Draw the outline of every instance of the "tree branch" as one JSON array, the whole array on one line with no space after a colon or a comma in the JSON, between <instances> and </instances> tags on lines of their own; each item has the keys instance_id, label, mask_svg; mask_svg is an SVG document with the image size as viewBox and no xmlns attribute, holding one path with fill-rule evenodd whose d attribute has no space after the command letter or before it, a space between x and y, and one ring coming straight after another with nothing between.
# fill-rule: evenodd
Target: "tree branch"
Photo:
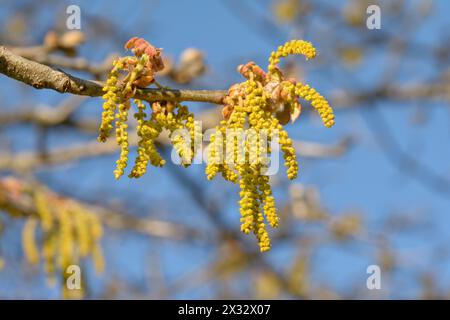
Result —
<instances>
[{"instance_id":1,"label":"tree branch","mask_svg":"<svg viewBox=\"0 0 450 320\"><path fill-rule=\"evenodd\" d=\"M13 53L4 47L0 45L0 73L38 89L51 89L61 93L71 93L77 95L96 97L105 94L102 90L103 86L102 82L86 80L78 78L59 70L54 69L50 67L24 58ZM158 89L147 89L139 90L133 97L148 101L194 101L221 104L223 99L226 94L226 90L180 90Z\"/></svg>"},{"instance_id":2,"label":"tree branch","mask_svg":"<svg viewBox=\"0 0 450 320\"><path fill-rule=\"evenodd\" d=\"M0 73L38 89L51 89L61 93L69 93L77 95L96 97L103 95L103 82L87 80L76 77L64 72L39 63L24 58L15 54L3 46L0 46ZM419 85L415 86L413 85L401 87L377 88L371 91L360 94L338 94L329 99L337 110L346 110L354 107L362 102L386 98L397 100L408 100L420 98L428 98L437 97L446 100L450 99L450 92L447 83L438 84ZM186 101L192 101L219 104L223 104L223 99L228 92L225 90L186 90L145 88L139 90L133 97L147 101L175 101L179 102Z\"/></svg>"}]
</instances>

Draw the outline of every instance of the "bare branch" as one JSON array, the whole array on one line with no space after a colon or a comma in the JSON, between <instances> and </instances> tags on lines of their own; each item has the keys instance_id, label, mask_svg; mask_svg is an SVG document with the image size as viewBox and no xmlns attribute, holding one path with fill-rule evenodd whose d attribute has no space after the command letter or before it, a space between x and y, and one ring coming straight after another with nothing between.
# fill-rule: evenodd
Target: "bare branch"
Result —
<instances>
[{"instance_id":1,"label":"bare branch","mask_svg":"<svg viewBox=\"0 0 450 320\"><path fill-rule=\"evenodd\" d=\"M86 97L80 96L69 96L67 99L63 100L60 104L55 107L45 105L43 106L40 105L34 108L23 109L11 112L1 113L0 116L0 125L10 125L20 123L31 123L47 127L60 125L70 118Z\"/></svg>"}]
</instances>

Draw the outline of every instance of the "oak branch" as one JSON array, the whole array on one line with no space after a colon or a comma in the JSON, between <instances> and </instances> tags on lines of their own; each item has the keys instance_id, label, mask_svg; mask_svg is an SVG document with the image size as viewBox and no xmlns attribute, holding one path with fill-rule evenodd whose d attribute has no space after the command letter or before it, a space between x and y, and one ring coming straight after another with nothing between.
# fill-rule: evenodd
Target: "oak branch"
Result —
<instances>
[{"instance_id":1,"label":"oak branch","mask_svg":"<svg viewBox=\"0 0 450 320\"><path fill-rule=\"evenodd\" d=\"M24 58L13 53L5 47L0 46L0 73L38 89L51 89L61 93L69 93L77 95L96 97L105 94L102 90L103 84L97 81L86 80L76 77L64 72L36 62ZM220 104L228 91L222 90L183 90L161 89L147 89L141 89L136 93L135 98L151 102L154 101L193 101Z\"/></svg>"}]
</instances>

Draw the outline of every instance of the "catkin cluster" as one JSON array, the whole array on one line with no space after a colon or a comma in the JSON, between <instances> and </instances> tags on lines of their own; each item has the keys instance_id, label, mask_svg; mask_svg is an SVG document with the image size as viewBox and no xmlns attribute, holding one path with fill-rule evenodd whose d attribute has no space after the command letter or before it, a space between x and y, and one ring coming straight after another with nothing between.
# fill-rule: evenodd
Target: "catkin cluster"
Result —
<instances>
[{"instance_id":1,"label":"catkin cluster","mask_svg":"<svg viewBox=\"0 0 450 320\"><path fill-rule=\"evenodd\" d=\"M145 174L148 163L156 167L165 165L165 161L158 152L156 148L155 141L164 129L168 130L170 134L172 145L180 157L183 166L190 166L201 141L201 132L200 125L194 119L193 115L188 111L187 107L177 103L163 102L165 103L155 102L151 105L152 112L150 117L147 116L144 102L135 99L135 102L138 107L138 112L134 115L138 123L137 128L137 133L139 137L138 146L138 155L129 177L137 178Z\"/></svg>"},{"instance_id":2,"label":"catkin cluster","mask_svg":"<svg viewBox=\"0 0 450 320\"><path fill-rule=\"evenodd\" d=\"M253 62L239 66L239 71L247 80L229 87L222 111L223 118L210 138L207 155L206 177L211 181L219 172L225 180L240 185L240 199L241 231L247 234L251 232L257 237L261 252L270 250L270 241L265 222L276 228L279 222L267 171L271 162L272 144L279 145L282 151L288 179L296 179L298 171L298 165L292 141L283 126L290 121L294 122L301 112L300 98L307 101L317 110L325 127L331 127L334 123L334 112L324 97L308 85L286 78L278 66L281 58L296 54L304 55L308 60L316 57L316 51L310 42L299 40L293 40L280 47L270 55L267 72ZM130 98L141 88L154 83L154 74L163 67L159 49L155 48L143 39L133 38L124 46L132 50L135 56L120 58L115 61L105 86L102 122L98 139L103 142L107 139L115 124L117 144L122 148L114 173L116 178L122 176L127 165L129 150L128 127L128 117L131 107ZM144 174L148 165L163 166L165 162L157 151L155 141L163 130L168 130L171 135L172 145L182 159L182 165L187 166L191 163L202 140L202 133L192 114L183 106L178 103L162 102L151 103L148 109L143 101L135 99L134 103L137 107L137 112L133 115L137 122L137 156L129 177L138 178Z\"/></svg>"},{"instance_id":3,"label":"catkin cluster","mask_svg":"<svg viewBox=\"0 0 450 320\"><path fill-rule=\"evenodd\" d=\"M77 203L68 200L64 200L56 198L52 195L39 191L34 191L33 197L37 213L37 217L31 217L26 220L23 228L22 237L22 244L25 256L30 264L36 264L42 259L44 262L44 268L51 281L58 271L64 276L68 265L79 264L81 259L91 257L97 272L102 272L104 268L104 262L100 242L103 232L101 223L96 215ZM42 246L38 246L37 236L40 235ZM36 230L40 229L39 234Z\"/></svg>"},{"instance_id":4,"label":"catkin cluster","mask_svg":"<svg viewBox=\"0 0 450 320\"><path fill-rule=\"evenodd\" d=\"M168 131L173 146L180 157L182 165L186 167L190 165L202 141L201 125L194 118L193 114L188 111L187 107L178 103L164 102L155 102L149 105L138 99L133 99L138 111L133 114L137 124L136 129L138 137L137 148L137 156L133 168L128 176L131 178L138 178L145 174L149 164L156 167L161 167L166 163L157 150L156 141L164 129ZM128 163L129 148L128 127L127 121L131 102L127 101L128 102L118 105L118 111L116 115L116 140L121 149L119 158L116 162L116 168L114 171L115 178L118 179L123 175Z\"/></svg>"},{"instance_id":5,"label":"catkin cluster","mask_svg":"<svg viewBox=\"0 0 450 320\"><path fill-rule=\"evenodd\" d=\"M110 73L103 89L106 93L102 96L105 101L103 107L102 120L99 131L98 140L105 143L115 125L116 141L121 150L119 158L116 162L116 168L113 172L117 180L123 175L128 163L129 150L130 146L128 131L129 126L128 122L129 114L132 105L130 99L139 88L147 86L154 82L154 73L162 68L163 64L160 58L160 49L156 49L143 39L132 38L125 46L127 50L131 48L135 56L123 57L113 61L113 68ZM129 177L137 178L146 173L148 164L157 167L163 166L165 161L158 152L155 142L163 130L167 130L170 134L172 145L180 157L183 166L190 166L201 141L201 128L187 108L178 103L166 102L155 102L149 105L138 99L133 99L138 111L133 114L137 124L136 129L138 137L137 150L137 156Z\"/></svg>"},{"instance_id":6,"label":"catkin cluster","mask_svg":"<svg viewBox=\"0 0 450 320\"><path fill-rule=\"evenodd\" d=\"M227 180L240 185L240 199L241 231L247 234L251 232L256 236L261 251L266 251L270 249L270 241L266 227L265 220L273 227L277 227L279 222L276 211L275 202L269 182L269 177L265 174L269 164L272 151L270 142L278 142L283 155L287 175L289 179L296 179L298 170L298 165L292 141L283 127L290 119L294 121L300 113L301 109L299 98L310 101L312 106L317 110L325 126L329 127L334 124L334 117L333 112L327 101L311 87L298 83L292 79L286 80L277 66L281 58L293 54L301 54L310 59L315 57L315 48L308 42L296 40L287 43L271 54L267 73L253 62L239 67L239 71L247 80L231 87L224 101L225 105L222 111L224 119L217 127L215 133L211 136L205 173L208 179L212 179L219 173Z\"/></svg>"}]
</instances>

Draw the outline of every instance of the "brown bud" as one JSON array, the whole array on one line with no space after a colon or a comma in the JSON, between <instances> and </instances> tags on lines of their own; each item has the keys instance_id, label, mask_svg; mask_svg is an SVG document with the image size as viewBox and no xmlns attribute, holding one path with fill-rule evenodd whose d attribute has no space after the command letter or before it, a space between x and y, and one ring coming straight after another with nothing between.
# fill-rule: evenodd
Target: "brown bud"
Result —
<instances>
[{"instance_id":1,"label":"brown bud","mask_svg":"<svg viewBox=\"0 0 450 320\"><path fill-rule=\"evenodd\" d=\"M158 102L153 102L151 105L152 110L154 113L158 113L162 112L163 109L160 103Z\"/></svg>"},{"instance_id":2,"label":"brown bud","mask_svg":"<svg viewBox=\"0 0 450 320\"><path fill-rule=\"evenodd\" d=\"M132 48L133 47L135 43L138 38L139 37L133 37L131 38L125 43L124 48L128 50Z\"/></svg>"},{"instance_id":3,"label":"brown bud","mask_svg":"<svg viewBox=\"0 0 450 320\"><path fill-rule=\"evenodd\" d=\"M275 81L270 81L264 86L264 90L268 93L270 94L270 111L274 112L279 110L280 112L283 107L283 101L281 97L281 87L279 82Z\"/></svg>"},{"instance_id":4,"label":"brown bud","mask_svg":"<svg viewBox=\"0 0 450 320\"><path fill-rule=\"evenodd\" d=\"M193 48L187 48L182 52L179 65L174 69L170 77L175 81L179 83L187 83L198 77L204 73L206 69L204 58L204 54L200 50Z\"/></svg>"},{"instance_id":5,"label":"brown bud","mask_svg":"<svg viewBox=\"0 0 450 320\"><path fill-rule=\"evenodd\" d=\"M162 49L160 48L156 48L152 47L152 48L147 47L146 51L144 52L150 57L149 62L151 68L153 72L157 72L163 70L164 68L164 63L161 55Z\"/></svg>"},{"instance_id":6,"label":"brown bud","mask_svg":"<svg viewBox=\"0 0 450 320\"><path fill-rule=\"evenodd\" d=\"M244 77L248 78L250 77L250 73L253 73L255 77L256 77L260 80L265 80L266 78L266 74L255 62L251 61L247 63L247 64L238 66L238 72L242 74Z\"/></svg>"},{"instance_id":7,"label":"brown bud","mask_svg":"<svg viewBox=\"0 0 450 320\"><path fill-rule=\"evenodd\" d=\"M162 59L164 67L162 70L158 71L158 75L161 76L166 76L173 72L174 66L172 59L166 56L162 56Z\"/></svg>"},{"instance_id":8,"label":"brown bud","mask_svg":"<svg viewBox=\"0 0 450 320\"><path fill-rule=\"evenodd\" d=\"M173 112L174 108L175 108L175 104L169 101L167 101L166 104L166 111L170 113Z\"/></svg>"},{"instance_id":9,"label":"brown bud","mask_svg":"<svg viewBox=\"0 0 450 320\"><path fill-rule=\"evenodd\" d=\"M45 36L43 44L49 50L55 50L58 46L59 39L55 31L49 31Z\"/></svg>"},{"instance_id":10,"label":"brown bud","mask_svg":"<svg viewBox=\"0 0 450 320\"><path fill-rule=\"evenodd\" d=\"M59 47L63 48L64 49L74 49L81 44L85 42L86 38L84 33L83 32L74 30L75 31L69 31L65 33L60 37L59 42Z\"/></svg>"},{"instance_id":11,"label":"brown bud","mask_svg":"<svg viewBox=\"0 0 450 320\"><path fill-rule=\"evenodd\" d=\"M280 109L279 107L279 111L277 111L275 115L281 125L286 125L289 121L291 118L290 110L289 109L286 105L282 105Z\"/></svg>"},{"instance_id":12,"label":"brown bud","mask_svg":"<svg viewBox=\"0 0 450 320\"><path fill-rule=\"evenodd\" d=\"M150 85L154 80L154 78L152 74L143 74L145 75L141 76L132 83L137 87L142 88L144 88Z\"/></svg>"},{"instance_id":13,"label":"brown bud","mask_svg":"<svg viewBox=\"0 0 450 320\"><path fill-rule=\"evenodd\" d=\"M240 84L235 84L231 86L228 91L228 96L233 99L237 99L239 96L243 97L244 95L244 91L243 93L242 88Z\"/></svg>"},{"instance_id":14,"label":"brown bud","mask_svg":"<svg viewBox=\"0 0 450 320\"><path fill-rule=\"evenodd\" d=\"M225 106L222 110L222 115L225 120L228 120L233 112L234 110L235 109L231 106Z\"/></svg>"}]
</instances>

